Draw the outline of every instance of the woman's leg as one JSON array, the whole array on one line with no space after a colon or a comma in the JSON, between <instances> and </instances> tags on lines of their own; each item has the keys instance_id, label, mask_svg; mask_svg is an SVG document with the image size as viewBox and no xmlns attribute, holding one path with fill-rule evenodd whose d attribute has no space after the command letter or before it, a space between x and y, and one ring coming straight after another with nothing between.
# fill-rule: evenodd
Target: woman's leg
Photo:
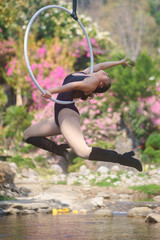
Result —
<instances>
[{"instance_id":1,"label":"woman's leg","mask_svg":"<svg viewBox=\"0 0 160 240\"><path fill-rule=\"evenodd\" d=\"M56 124L54 118L50 118L50 119L42 121L36 124L31 126L25 130L24 134L24 138L26 142L40 148L56 154L62 156L67 160L69 159L69 155L67 149L65 149L69 146L66 144L57 145L57 144L45 137L52 136L53 136L61 134L60 129Z\"/></svg>"},{"instance_id":2,"label":"woman's leg","mask_svg":"<svg viewBox=\"0 0 160 240\"><path fill-rule=\"evenodd\" d=\"M64 137L67 141L70 146L77 155L83 158L89 159L88 158L91 152L92 148L87 146L86 141L85 143L84 137L81 130L80 123L80 117L78 113L70 109L66 108L62 110L61 110L58 116L59 123L60 125L60 129Z\"/></svg>"},{"instance_id":3,"label":"woman's leg","mask_svg":"<svg viewBox=\"0 0 160 240\"><path fill-rule=\"evenodd\" d=\"M88 147L85 141L82 133L80 127L80 117L77 113L70 109L64 109L60 111L58 118L60 126L61 131L68 143L76 154L81 157L86 159L99 161L112 162L118 163L123 165L133 167L137 169L138 171L142 171L142 166L139 160L136 159L132 157L134 154L134 152L125 153L121 155L122 154L118 154L116 151L101 149L103 148L93 147Z\"/></svg>"},{"instance_id":4,"label":"woman's leg","mask_svg":"<svg viewBox=\"0 0 160 240\"><path fill-rule=\"evenodd\" d=\"M53 136L61 134L60 128L56 125L54 118L49 118L51 119L44 120L38 123L31 126L24 131L24 138L25 140L30 137L44 137Z\"/></svg>"}]
</instances>

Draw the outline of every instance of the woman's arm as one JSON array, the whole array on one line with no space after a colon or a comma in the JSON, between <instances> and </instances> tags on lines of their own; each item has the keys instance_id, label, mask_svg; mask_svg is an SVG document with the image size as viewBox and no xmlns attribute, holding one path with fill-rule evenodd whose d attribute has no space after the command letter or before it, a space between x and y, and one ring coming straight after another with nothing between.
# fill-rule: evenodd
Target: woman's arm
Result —
<instances>
[{"instance_id":1,"label":"woman's arm","mask_svg":"<svg viewBox=\"0 0 160 240\"><path fill-rule=\"evenodd\" d=\"M79 90L83 91L85 88L85 82L83 81L81 82L73 82L57 87L52 88L45 90L43 94L42 95L43 97L47 99L51 98L52 94L60 93L74 90Z\"/></svg>"},{"instance_id":2,"label":"woman's arm","mask_svg":"<svg viewBox=\"0 0 160 240\"><path fill-rule=\"evenodd\" d=\"M130 67L129 62L130 61L126 61L127 57L125 57L125 58L119 61L107 62L103 62L95 65L93 69L93 72L97 72L101 70L105 70L112 67L119 65L124 65ZM83 71L84 73L89 74L90 72L90 67L84 70Z\"/></svg>"}]
</instances>

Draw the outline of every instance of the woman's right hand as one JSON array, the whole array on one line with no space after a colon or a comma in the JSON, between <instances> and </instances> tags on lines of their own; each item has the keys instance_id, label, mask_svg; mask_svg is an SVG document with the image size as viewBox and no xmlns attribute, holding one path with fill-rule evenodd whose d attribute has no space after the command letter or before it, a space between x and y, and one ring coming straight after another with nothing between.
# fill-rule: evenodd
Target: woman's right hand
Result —
<instances>
[{"instance_id":1,"label":"woman's right hand","mask_svg":"<svg viewBox=\"0 0 160 240\"><path fill-rule=\"evenodd\" d=\"M42 97L44 97L46 99L50 99L52 95L51 94L48 90L45 90L43 94L42 93Z\"/></svg>"}]
</instances>

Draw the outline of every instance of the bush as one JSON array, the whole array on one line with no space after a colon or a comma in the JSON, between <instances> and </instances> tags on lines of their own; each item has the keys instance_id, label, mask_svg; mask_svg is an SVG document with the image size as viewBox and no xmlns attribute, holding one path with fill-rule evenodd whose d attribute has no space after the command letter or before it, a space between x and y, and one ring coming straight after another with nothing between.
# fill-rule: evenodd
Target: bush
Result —
<instances>
[{"instance_id":1,"label":"bush","mask_svg":"<svg viewBox=\"0 0 160 240\"><path fill-rule=\"evenodd\" d=\"M31 114L29 114L25 106L11 106L7 108L3 118L4 128L4 138L7 138L8 147L10 147L10 145L13 141L14 138L15 143L22 141L23 137L23 133L26 128L29 127L32 118Z\"/></svg>"},{"instance_id":2,"label":"bush","mask_svg":"<svg viewBox=\"0 0 160 240\"><path fill-rule=\"evenodd\" d=\"M127 107L123 105L122 114L122 118L123 116L124 123L134 134L138 140L143 140L147 138L155 129L151 120L150 117L149 113L145 115L146 111L144 112L139 111L139 104L141 104L137 101L130 101Z\"/></svg>"},{"instance_id":3,"label":"bush","mask_svg":"<svg viewBox=\"0 0 160 240\"><path fill-rule=\"evenodd\" d=\"M147 141L146 142L146 147L151 147L156 150L160 150L160 134L156 132L154 133L148 137Z\"/></svg>"},{"instance_id":4,"label":"bush","mask_svg":"<svg viewBox=\"0 0 160 240\"><path fill-rule=\"evenodd\" d=\"M107 69L107 73L108 71L110 77L114 79L112 86L115 98L114 99L114 104L117 110L121 105L123 101L127 106L130 101L130 100L135 101L140 97L145 97L150 96L153 94L158 75L158 69L156 69L155 64L151 57L148 53L143 53L141 54L140 54L135 63L134 67L130 68L125 67L121 65L115 68L113 68ZM118 60L124 58L123 54L119 53L119 55ZM118 59L113 56L112 61ZM151 78L152 76L153 80L151 81L150 77ZM104 59L100 59L100 61L102 60ZM116 56L118 55L117 53Z\"/></svg>"},{"instance_id":5,"label":"bush","mask_svg":"<svg viewBox=\"0 0 160 240\"><path fill-rule=\"evenodd\" d=\"M155 132L156 133L154 133L148 137L148 138L146 142L146 146L145 150L144 150L142 155L142 159L144 162L151 163L153 162L158 164L159 162L160 164L160 134L159 134Z\"/></svg>"}]
</instances>

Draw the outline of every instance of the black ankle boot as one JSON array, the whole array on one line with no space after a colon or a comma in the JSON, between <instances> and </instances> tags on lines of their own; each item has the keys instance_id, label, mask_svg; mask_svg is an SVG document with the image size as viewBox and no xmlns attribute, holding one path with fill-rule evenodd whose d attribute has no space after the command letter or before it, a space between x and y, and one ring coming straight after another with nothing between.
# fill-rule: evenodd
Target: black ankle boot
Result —
<instances>
[{"instance_id":1,"label":"black ankle boot","mask_svg":"<svg viewBox=\"0 0 160 240\"><path fill-rule=\"evenodd\" d=\"M66 159L65 160L69 161L70 157L69 156L69 151L68 153L67 148L69 148L69 145L68 144L64 144L58 145L52 141L47 138L43 137L30 137L25 140L25 142L26 142L33 145L37 147L48 151L60 156L62 156Z\"/></svg>"},{"instance_id":2,"label":"black ankle boot","mask_svg":"<svg viewBox=\"0 0 160 240\"><path fill-rule=\"evenodd\" d=\"M117 153L116 151L102 149L102 148L93 147L89 157L89 160L101 161L110 162L118 163L122 165L133 167L137 169L138 171L142 171L142 165L140 161L132 157L134 155L135 155L133 151L126 153L122 154L122 155Z\"/></svg>"}]
</instances>

